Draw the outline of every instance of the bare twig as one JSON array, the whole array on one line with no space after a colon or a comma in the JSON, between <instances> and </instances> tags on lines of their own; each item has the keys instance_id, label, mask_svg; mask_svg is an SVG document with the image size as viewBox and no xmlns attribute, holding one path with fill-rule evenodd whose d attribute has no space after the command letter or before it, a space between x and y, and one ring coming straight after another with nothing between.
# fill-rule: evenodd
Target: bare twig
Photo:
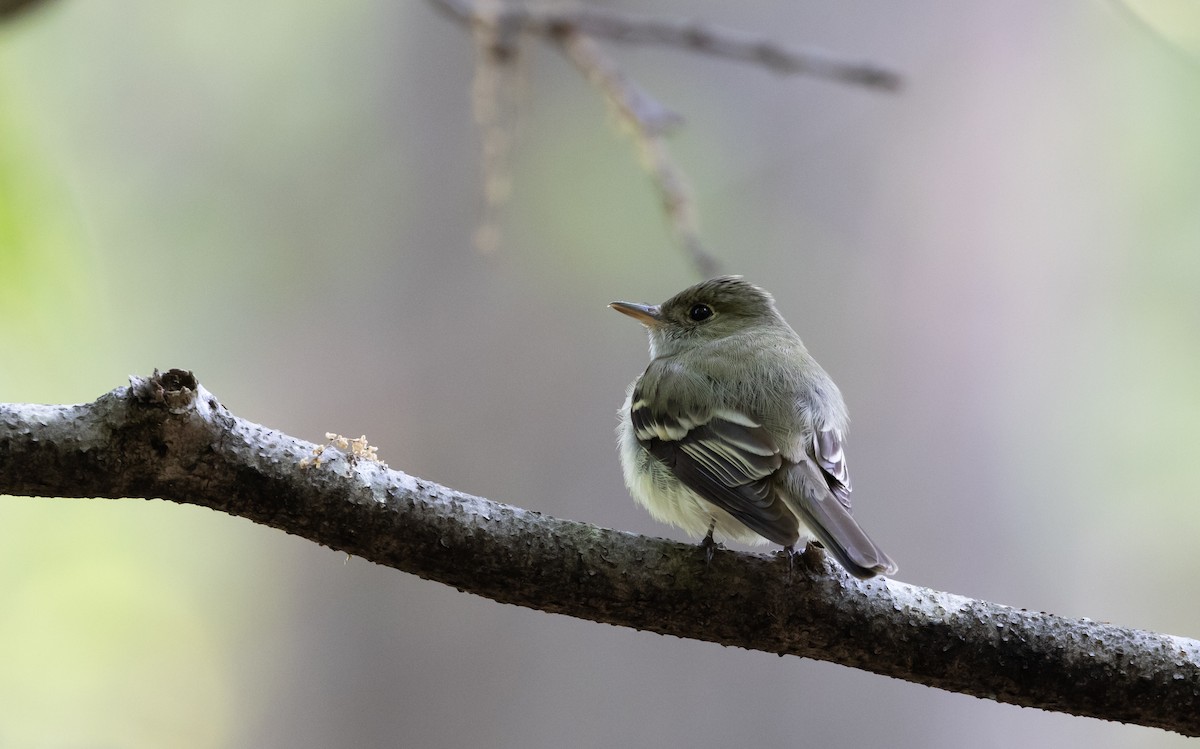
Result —
<instances>
[{"instance_id":1,"label":"bare twig","mask_svg":"<svg viewBox=\"0 0 1200 749\"><path fill-rule=\"evenodd\" d=\"M791 571L783 558L718 550L707 565L701 548L558 519L461 493L388 468L365 454L348 456L334 446L322 448L234 416L187 372L175 370L138 379L88 404L72 406L0 404L0 494L54 497L145 497L199 505L246 518L382 564L502 602L686 638L829 661L909 681L1008 703L1161 728L1200 736L1200 641L1017 609L880 578L859 582L819 555L809 554Z\"/></svg>"},{"instance_id":2,"label":"bare twig","mask_svg":"<svg viewBox=\"0 0 1200 749\"><path fill-rule=\"evenodd\" d=\"M702 246L695 204L686 178L672 158L663 137L683 119L657 101L622 71L594 40L600 38L625 43L656 44L758 64L776 72L808 74L840 82L887 90L898 88L899 76L873 64L846 60L823 52L789 47L724 28L693 22L678 22L595 8L554 9L496 0L430 0L437 7L456 20L474 28L482 52L480 67L496 67L516 59L521 33L540 36L557 45L587 79L602 91L628 126L658 192L675 236L701 277L719 273L719 262ZM495 120L477 116L483 133L486 215L477 244L490 247L498 236L497 211L507 193L507 173L496 153L507 152L507 135ZM477 114L480 91L486 90L493 100L498 97L495 74L481 68L476 72Z\"/></svg>"},{"instance_id":3,"label":"bare twig","mask_svg":"<svg viewBox=\"0 0 1200 749\"><path fill-rule=\"evenodd\" d=\"M671 157L664 136L665 129L679 122L681 118L658 104L624 75L595 42L579 33L567 32L555 37L566 56L592 83L602 90L629 126L634 140L659 192L666 215L681 245L702 277L719 275L721 265L704 247L700 237L694 201L686 178Z\"/></svg>"},{"instance_id":4,"label":"bare twig","mask_svg":"<svg viewBox=\"0 0 1200 749\"><path fill-rule=\"evenodd\" d=\"M605 54L591 38L574 31L568 31L554 37L569 58L591 83L601 89L616 106L623 117L648 135L662 135L683 123L682 116L666 107L650 96L635 82L624 74L609 55Z\"/></svg>"},{"instance_id":5,"label":"bare twig","mask_svg":"<svg viewBox=\"0 0 1200 749\"><path fill-rule=\"evenodd\" d=\"M478 0L479 13L492 21L472 24L472 31L478 51L472 88L472 111L481 136L484 212L474 236L474 244L481 253L488 254L495 252L501 244L501 212L513 190L509 157L518 136L523 76L513 70L522 58L518 55L520 39L519 28L497 16L498 3L494 0Z\"/></svg>"},{"instance_id":6,"label":"bare twig","mask_svg":"<svg viewBox=\"0 0 1200 749\"><path fill-rule=\"evenodd\" d=\"M845 58L825 51L788 46L728 28L691 21L668 20L594 7L566 8L561 9L505 3L495 12L497 18L531 33L549 36L570 32L624 43L669 46L763 66L776 73L810 75L849 84L895 91L902 83L897 73L877 64ZM475 21L475 4L469 0L430 0L461 21Z\"/></svg>"}]
</instances>

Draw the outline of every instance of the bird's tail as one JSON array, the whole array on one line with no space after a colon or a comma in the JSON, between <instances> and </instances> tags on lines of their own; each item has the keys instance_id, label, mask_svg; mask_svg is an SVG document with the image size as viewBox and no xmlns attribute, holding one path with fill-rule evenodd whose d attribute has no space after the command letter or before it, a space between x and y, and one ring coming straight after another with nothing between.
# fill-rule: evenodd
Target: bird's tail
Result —
<instances>
[{"instance_id":1,"label":"bird's tail","mask_svg":"<svg viewBox=\"0 0 1200 749\"><path fill-rule=\"evenodd\" d=\"M816 465L807 460L793 466L786 471L784 493L792 509L817 537L820 542L849 573L862 580L878 575L892 576L899 570L894 561L876 545L854 519L847 508L833 495Z\"/></svg>"}]
</instances>

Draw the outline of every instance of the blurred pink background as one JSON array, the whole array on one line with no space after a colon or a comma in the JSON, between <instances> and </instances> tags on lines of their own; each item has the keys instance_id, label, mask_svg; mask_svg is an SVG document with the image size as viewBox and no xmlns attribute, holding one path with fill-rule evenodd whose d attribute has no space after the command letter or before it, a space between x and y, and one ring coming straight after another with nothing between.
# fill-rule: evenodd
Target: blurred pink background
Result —
<instances>
[{"instance_id":1,"label":"blurred pink background","mask_svg":"<svg viewBox=\"0 0 1200 749\"><path fill-rule=\"evenodd\" d=\"M187 367L235 413L316 442L328 431L367 436L391 467L497 500L610 527L680 538L636 507L623 488L613 440L617 405L647 358L642 330L604 307L612 299L659 301L698 279L672 242L650 183L599 96L553 50L533 44L523 64L526 93L500 250L484 256L471 246L481 212L480 142L469 107L474 55L469 35L423 2L57 0L0 28L0 401L83 402L154 368ZM849 446L857 515L901 566L900 580L1028 608L1200 638L1195 552L1200 512L1200 19L1187 3L894 3L680 2L603 4L667 17L693 18L888 64L906 76L903 92L888 96L671 50L605 45L635 79L689 121L671 147L694 187L707 242L729 270L764 285L844 392L854 420ZM1163 732L1000 705L817 662L731 650L498 605L212 512L161 502L4 499L0 504L0 747L609 747L613 746L1172 747L1184 740Z\"/></svg>"}]
</instances>

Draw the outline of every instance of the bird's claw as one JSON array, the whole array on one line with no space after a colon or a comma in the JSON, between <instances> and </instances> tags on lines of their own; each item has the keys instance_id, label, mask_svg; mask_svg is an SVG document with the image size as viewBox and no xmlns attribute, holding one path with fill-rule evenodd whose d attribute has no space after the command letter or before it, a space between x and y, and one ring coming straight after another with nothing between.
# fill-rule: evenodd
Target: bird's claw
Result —
<instances>
[{"instance_id":1,"label":"bird's claw","mask_svg":"<svg viewBox=\"0 0 1200 749\"><path fill-rule=\"evenodd\" d=\"M714 539L715 521L709 527L706 535L700 544L705 553L705 557L706 565L711 565L716 550L719 545Z\"/></svg>"}]
</instances>

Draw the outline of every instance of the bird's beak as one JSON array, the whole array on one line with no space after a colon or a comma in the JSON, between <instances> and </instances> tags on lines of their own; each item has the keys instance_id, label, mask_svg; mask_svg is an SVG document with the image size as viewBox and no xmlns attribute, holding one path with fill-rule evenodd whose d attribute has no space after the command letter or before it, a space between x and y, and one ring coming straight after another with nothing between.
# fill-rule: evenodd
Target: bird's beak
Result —
<instances>
[{"instance_id":1,"label":"bird's beak","mask_svg":"<svg viewBox=\"0 0 1200 749\"><path fill-rule=\"evenodd\" d=\"M650 305L618 301L609 304L610 308L637 320L646 326L655 326L662 322L661 312L658 305Z\"/></svg>"}]
</instances>

